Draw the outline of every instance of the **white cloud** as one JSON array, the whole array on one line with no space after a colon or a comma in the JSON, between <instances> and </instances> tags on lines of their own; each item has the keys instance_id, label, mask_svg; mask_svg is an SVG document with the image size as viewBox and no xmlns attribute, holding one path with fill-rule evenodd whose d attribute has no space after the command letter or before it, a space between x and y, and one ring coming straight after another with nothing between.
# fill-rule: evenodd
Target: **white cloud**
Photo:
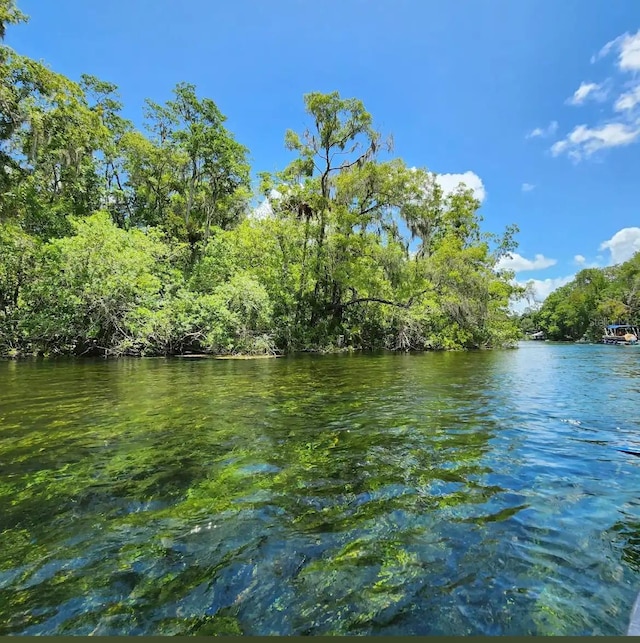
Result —
<instances>
[{"instance_id":1,"label":"white cloud","mask_svg":"<svg viewBox=\"0 0 640 643\"><path fill-rule=\"evenodd\" d=\"M522 191L525 192L529 192L535 189L536 186L532 184L527 183L523 183L521 187Z\"/></svg>"},{"instance_id":2,"label":"white cloud","mask_svg":"<svg viewBox=\"0 0 640 643\"><path fill-rule=\"evenodd\" d=\"M271 217L274 213L271 201L279 199L283 196L278 190L272 189L268 197L263 200L249 215L251 218L258 219L265 219Z\"/></svg>"},{"instance_id":3,"label":"white cloud","mask_svg":"<svg viewBox=\"0 0 640 643\"><path fill-rule=\"evenodd\" d=\"M575 105L582 105L587 99L591 98L598 101L602 101L606 99L608 92L604 85L590 82L582 82L579 87L574 93L573 96L566 101L568 104Z\"/></svg>"},{"instance_id":4,"label":"white cloud","mask_svg":"<svg viewBox=\"0 0 640 643\"><path fill-rule=\"evenodd\" d=\"M553 266L558 262L554 259L547 258L540 254L536 254L533 260L527 259L516 253L511 253L500 259L496 267L498 270L508 270L516 272L539 270Z\"/></svg>"},{"instance_id":5,"label":"white cloud","mask_svg":"<svg viewBox=\"0 0 640 643\"><path fill-rule=\"evenodd\" d=\"M619 96L614 106L614 110L618 112L627 112L635 108L640 102L640 84L632 88L631 90L624 93Z\"/></svg>"},{"instance_id":6,"label":"white cloud","mask_svg":"<svg viewBox=\"0 0 640 643\"><path fill-rule=\"evenodd\" d=\"M548 126L544 128L538 127L535 128L526 135L526 138L533 138L538 137L545 138L554 135L558 129L558 125L557 121L552 121Z\"/></svg>"},{"instance_id":7,"label":"white cloud","mask_svg":"<svg viewBox=\"0 0 640 643\"><path fill-rule=\"evenodd\" d=\"M577 126L564 138L555 142L550 149L553 156L565 154L574 161L580 161L603 149L619 147L636 143L640 138L640 113L636 108L640 103L640 84L635 76L631 83L627 83L626 90L617 97L612 106L613 110L617 115L604 120L599 125L589 126L585 124ZM592 56L592 63L612 53L617 53L616 66L619 71L635 73L640 71L640 30L633 34L625 33L607 43L596 56ZM583 82L567 102L576 105L583 104L587 99L605 100L614 81L609 78L601 83Z\"/></svg>"},{"instance_id":8,"label":"white cloud","mask_svg":"<svg viewBox=\"0 0 640 643\"><path fill-rule=\"evenodd\" d=\"M585 158L602 149L628 145L636 141L640 136L640 124L630 125L618 122L612 122L599 127L590 128L585 125L579 125L564 139L556 142L551 148L551 152L555 157L566 152L575 161Z\"/></svg>"},{"instance_id":9,"label":"white cloud","mask_svg":"<svg viewBox=\"0 0 640 643\"><path fill-rule=\"evenodd\" d=\"M636 227L624 228L615 233L611 238L600 245L600 250L610 250L610 256L611 264L619 264L631 258L636 252L640 251L640 228Z\"/></svg>"},{"instance_id":10,"label":"white cloud","mask_svg":"<svg viewBox=\"0 0 640 643\"><path fill-rule=\"evenodd\" d=\"M567 276L544 279L546 280L533 279L526 281L516 281L517 285L527 288L529 296L521 300L512 302L511 307L514 312L521 313L529 306L542 303L548 297L550 293L573 280L575 277L575 273Z\"/></svg>"},{"instance_id":11,"label":"white cloud","mask_svg":"<svg viewBox=\"0 0 640 643\"><path fill-rule=\"evenodd\" d=\"M591 62L595 62L615 50L618 54L617 66L622 71L640 71L640 29L634 34L626 33L607 43L596 56L592 57Z\"/></svg>"},{"instance_id":12,"label":"white cloud","mask_svg":"<svg viewBox=\"0 0 640 643\"><path fill-rule=\"evenodd\" d=\"M451 173L449 174L437 174L435 178L442 189L445 195L454 193L461 183L473 191L475 198L482 202L486 197L486 191L483 183L480 177L472 171L467 171L460 174Z\"/></svg>"},{"instance_id":13,"label":"white cloud","mask_svg":"<svg viewBox=\"0 0 640 643\"><path fill-rule=\"evenodd\" d=\"M586 257L580 254L576 254L573 259L573 264L577 266L580 270L594 268L598 268L602 267L603 260L602 256L598 256L595 261L587 262Z\"/></svg>"},{"instance_id":14,"label":"white cloud","mask_svg":"<svg viewBox=\"0 0 640 643\"><path fill-rule=\"evenodd\" d=\"M549 278L542 280L534 279L529 281L528 283L532 283L534 294L536 301L544 301L550 293L566 284L570 282L575 278L575 273L564 277Z\"/></svg>"},{"instance_id":15,"label":"white cloud","mask_svg":"<svg viewBox=\"0 0 640 643\"><path fill-rule=\"evenodd\" d=\"M640 70L640 29L635 34L631 35L627 34L626 33L620 45L619 64L620 69L628 71L636 71Z\"/></svg>"},{"instance_id":16,"label":"white cloud","mask_svg":"<svg viewBox=\"0 0 640 643\"><path fill-rule=\"evenodd\" d=\"M259 219L267 219L273 215L273 210L270 202L268 199L264 199L250 214L250 218Z\"/></svg>"}]
</instances>

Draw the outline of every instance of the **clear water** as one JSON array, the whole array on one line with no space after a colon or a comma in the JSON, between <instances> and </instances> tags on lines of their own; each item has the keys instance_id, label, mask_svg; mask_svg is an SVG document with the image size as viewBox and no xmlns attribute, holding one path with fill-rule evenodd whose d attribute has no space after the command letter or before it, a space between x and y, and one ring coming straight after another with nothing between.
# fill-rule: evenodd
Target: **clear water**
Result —
<instances>
[{"instance_id":1,"label":"clear water","mask_svg":"<svg viewBox=\"0 0 640 643\"><path fill-rule=\"evenodd\" d=\"M165 359L22 363L0 362L0 634L566 634L623 634L640 584L640 459L618 452L617 447L640 451L640 350L629 347L526 343L517 351L495 352L303 357L249 361Z\"/></svg>"}]
</instances>

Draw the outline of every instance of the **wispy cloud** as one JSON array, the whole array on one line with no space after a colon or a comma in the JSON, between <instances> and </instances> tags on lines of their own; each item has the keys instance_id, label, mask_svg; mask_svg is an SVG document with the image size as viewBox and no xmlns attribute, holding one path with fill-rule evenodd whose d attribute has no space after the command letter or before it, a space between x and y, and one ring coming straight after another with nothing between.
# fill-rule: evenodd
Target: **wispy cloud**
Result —
<instances>
[{"instance_id":1,"label":"wispy cloud","mask_svg":"<svg viewBox=\"0 0 640 643\"><path fill-rule=\"evenodd\" d=\"M609 116L594 124L582 124L575 127L563 138L556 141L549 150L553 156L566 155L575 162L586 159L603 150L630 145L640 141L640 84L636 77L625 85L619 74L640 72L640 30L634 34L626 33L608 42L592 59L593 63L613 53L617 54L615 65L617 77L613 76L602 82L582 82L567 103L580 106L588 100L604 101L608 99L615 85L622 86L624 90L618 90L618 95L611 98L612 111Z\"/></svg>"},{"instance_id":2,"label":"wispy cloud","mask_svg":"<svg viewBox=\"0 0 640 643\"><path fill-rule=\"evenodd\" d=\"M500 259L496 267L498 270L509 270L517 273L520 272L545 269L556 264L557 260L548 258L541 254L536 254L533 260L524 257L517 253L511 253Z\"/></svg>"},{"instance_id":3,"label":"wispy cloud","mask_svg":"<svg viewBox=\"0 0 640 643\"><path fill-rule=\"evenodd\" d=\"M552 136L557 132L558 128L558 121L551 121L548 126L544 127L537 127L527 133L526 138L537 138L535 137L546 138Z\"/></svg>"},{"instance_id":4,"label":"wispy cloud","mask_svg":"<svg viewBox=\"0 0 640 643\"><path fill-rule=\"evenodd\" d=\"M628 91L621 94L617 99L614 106L614 110L617 112L628 112L634 109L640 102L640 84L634 86Z\"/></svg>"},{"instance_id":5,"label":"wispy cloud","mask_svg":"<svg viewBox=\"0 0 640 643\"><path fill-rule=\"evenodd\" d=\"M534 190L536 186L534 184L526 183L526 182L522 184L521 188L523 192L529 192Z\"/></svg>"},{"instance_id":6,"label":"wispy cloud","mask_svg":"<svg viewBox=\"0 0 640 643\"><path fill-rule=\"evenodd\" d=\"M578 254L574 256L574 263L579 266L583 266L586 262L586 258L582 255Z\"/></svg>"},{"instance_id":7,"label":"wispy cloud","mask_svg":"<svg viewBox=\"0 0 640 643\"><path fill-rule=\"evenodd\" d=\"M578 106L584 104L589 98L597 101L605 101L608 95L608 89L605 83L582 82L579 87L570 98L566 101L568 104Z\"/></svg>"},{"instance_id":8,"label":"wispy cloud","mask_svg":"<svg viewBox=\"0 0 640 643\"><path fill-rule=\"evenodd\" d=\"M604 149L628 145L635 142L640 136L640 122L633 125L619 122L611 122L598 127L591 128L583 124L578 126L565 138L553 144L551 148L552 155L557 156L566 152L573 160L577 161L587 158L596 152Z\"/></svg>"},{"instance_id":9,"label":"wispy cloud","mask_svg":"<svg viewBox=\"0 0 640 643\"><path fill-rule=\"evenodd\" d=\"M591 62L594 63L612 52L618 53L617 62L617 67L622 71L640 71L640 29L635 34L625 33L610 41L602 47L599 53L592 57Z\"/></svg>"}]
</instances>

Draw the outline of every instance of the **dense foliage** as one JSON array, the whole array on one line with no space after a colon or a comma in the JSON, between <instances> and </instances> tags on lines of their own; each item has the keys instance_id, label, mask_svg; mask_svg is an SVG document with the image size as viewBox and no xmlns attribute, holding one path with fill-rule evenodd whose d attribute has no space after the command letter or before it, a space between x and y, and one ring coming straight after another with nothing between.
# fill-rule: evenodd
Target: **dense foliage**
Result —
<instances>
[{"instance_id":1,"label":"dense foliage","mask_svg":"<svg viewBox=\"0 0 640 643\"><path fill-rule=\"evenodd\" d=\"M285 143L295 158L281 173L260 175L265 207L253 210L248 151L225 126L225 118L212 100L198 97L195 86L183 83L175 86L173 99L162 105L147 100L143 132L123 117L116 86L87 75L77 83L2 45L0 59L0 354L169 354L187 351L267 353L279 350L325 350L333 347L411 349L499 346L512 342L519 332L507 308L516 291L511 274L495 270L498 259L515 248L512 227L500 238L480 230L479 203L464 186L445 196L431 173L390 157L390 149L360 101L316 92L303 97L310 124L305 133L286 132ZM7 24L25 20L11 0L0 0L1 37Z\"/></svg>"},{"instance_id":2,"label":"dense foliage","mask_svg":"<svg viewBox=\"0 0 640 643\"><path fill-rule=\"evenodd\" d=\"M604 326L611 324L640 324L640 253L636 253L630 260L615 266L604 268L590 268L580 271L572 281L551 293L539 309L526 311L520 318L520 326L525 333L541 329L550 340L600 340L604 331Z\"/></svg>"}]
</instances>

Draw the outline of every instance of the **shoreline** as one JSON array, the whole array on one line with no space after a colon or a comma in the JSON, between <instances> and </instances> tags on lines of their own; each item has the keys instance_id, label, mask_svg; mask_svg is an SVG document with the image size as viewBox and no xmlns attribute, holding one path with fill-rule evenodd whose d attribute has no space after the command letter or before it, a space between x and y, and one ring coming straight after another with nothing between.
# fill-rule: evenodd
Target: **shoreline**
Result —
<instances>
[{"instance_id":1,"label":"shoreline","mask_svg":"<svg viewBox=\"0 0 640 643\"><path fill-rule=\"evenodd\" d=\"M385 353L410 355L434 353L476 352L498 350L513 350L518 348L518 343L509 345L493 347L449 348L431 348L423 350L396 350L383 348L369 349L340 348L311 350L309 349L297 350L275 354L250 354L178 353L162 355L116 354L92 354L76 355L71 353L51 354L46 355L29 353L19 354L0 354L0 361L23 361L69 359L79 360L92 359L117 360L124 359L174 359L197 360L207 359L214 360L248 360L271 359L303 355L342 355Z\"/></svg>"}]
</instances>

